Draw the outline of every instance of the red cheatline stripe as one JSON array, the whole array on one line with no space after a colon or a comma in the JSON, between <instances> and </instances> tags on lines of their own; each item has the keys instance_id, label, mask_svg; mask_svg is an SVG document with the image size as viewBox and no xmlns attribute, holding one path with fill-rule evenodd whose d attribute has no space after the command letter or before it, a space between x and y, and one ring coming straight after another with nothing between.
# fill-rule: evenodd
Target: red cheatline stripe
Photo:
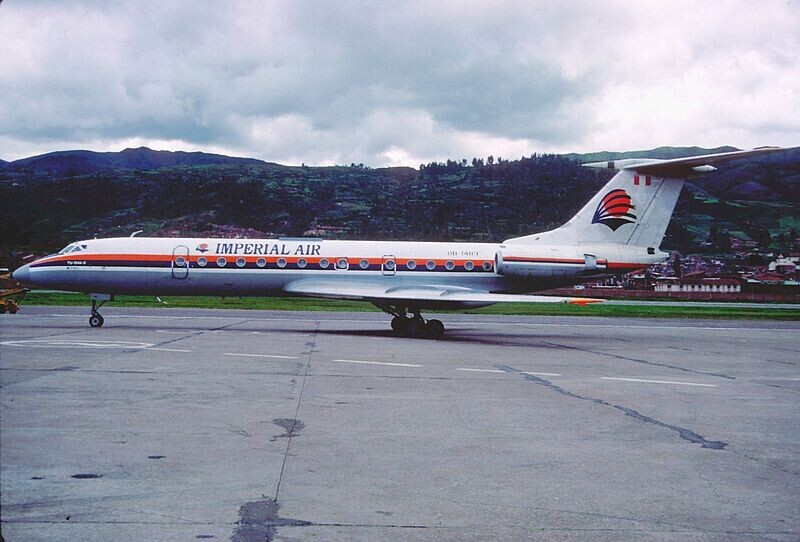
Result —
<instances>
[{"instance_id":1,"label":"red cheatline stripe","mask_svg":"<svg viewBox=\"0 0 800 542\"><path fill-rule=\"evenodd\" d=\"M585 260L579 259L549 259L533 258L505 257L503 261L510 261L516 263L544 263L542 264L552 263L585 264ZM625 269L632 270L644 269L650 265L645 263L611 262L601 259L597 259L597 265L606 265L608 269L625 270Z\"/></svg>"},{"instance_id":2,"label":"red cheatline stripe","mask_svg":"<svg viewBox=\"0 0 800 542\"><path fill-rule=\"evenodd\" d=\"M172 255L130 254L88 254L80 257L70 254L39 261L39 263L74 260L90 262L94 261L145 262L168 262L172 259ZM530 263L586 264L584 259L564 258L532 258L509 256L502 259L509 262ZM280 257L221 255L203 256L210 261L215 261L220 257L224 257L230 263L234 263L239 257L243 258L249 263L253 263L262 257L269 263L275 263ZM642 269L650 265L645 263L610 262L604 259L598 259L596 264L607 265L609 269ZM334 264L338 257L313 257L293 256L284 258L289 263L295 263L300 259L305 259L309 265L318 264L320 260L325 259ZM451 261L458 266L463 266L467 261L471 261L478 269L484 262L493 263L492 261L478 259L474 260L460 259L459 260L438 259L433 259L437 266L444 266L446 262ZM414 260L418 267L424 267L429 259L421 258L399 258L395 260L396 265L406 265L408 261ZM349 264L357 266L361 259L367 259L371 265L380 265L385 261L381 258L357 258L347 257ZM195 263L200 256L191 255L188 259Z\"/></svg>"},{"instance_id":3,"label":"red cheatline stripe","mask_svg":"<svg viewBox=\"0 0 800 542\"><path fill-rule=\"evenodd\" d=\"M349 265L358 265L364 258L371 265L381 265L391 259L336 256L320 256L308 257L300 255L295 256L265 255L208 254L199 255L187 255L175 254L174 259L179 257L187 259L195 264L200 257L214 263L219 258L223 258L232 263L242 258L249 263L254 263L263 258L268 263L274 263L283 258L288 263L296 263L301 259L305 259L308 264L318 264L322 259L326 259L332 264L342 258L346 259ZM112 262L169 262L173 260L173 255L167 254L158 255L148 254L124 254L118 253L110 254L79 254L74 254L60 255L36 261L39 263L46 263L76 261L84 261L88 264L95 261ZM394 258L395 265L405 265L410 261L415 261L418 267L424 267L427 262L433 260L437 267L444 266L449 262L462 267L469 261L477 268L486 263L494 264L491 260L477 259L410 258Z\"/></svg>"},{"instance_id":4,"label":"red cheatline stripe","mask_svg":"<svg viewBox=\"0 0 800 542\"><path fill-rule=\"evenodd\" d=\"M128 260L151 261L162 261L171 259L171 255L134 254L100 254L96 253L88 254L78 252L65 255L61 255L51 258L39 260L43 262L66 261L81 261L104 260Z\"/></svg>"},{"instance_id":5,"label":"red cheatline stripe","mask_svg":"<svg viewBox=\"0 0 800 542\"><path fill-rule=\"evenodd\" d=\"M517 257L509 256L503 258L503 261L519 262L532 263L558 263L581 264L585 263L585 259L577 259L555 258L533 258Z\"/></svg>"},{"instance_id":6,"label":"red cheatline stripe","mask_svg":"<svg viewBox=\"0 0 800 542\"><path fill-rule=\"evenodd\" d=\"M627 270L631 271L643 269L647 267L652 264L634 263L610 262L607 265L608 269L623 270Z\"/></svg>"}]
</instances>

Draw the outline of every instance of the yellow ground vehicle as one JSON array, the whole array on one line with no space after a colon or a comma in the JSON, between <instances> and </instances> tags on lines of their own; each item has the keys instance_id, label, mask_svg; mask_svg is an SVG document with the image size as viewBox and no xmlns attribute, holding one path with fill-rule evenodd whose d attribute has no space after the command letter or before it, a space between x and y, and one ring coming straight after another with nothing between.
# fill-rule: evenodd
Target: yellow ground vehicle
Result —
<instances>
[{"instance_id":1,"label":"yellow ground vehicle","mask_svg":"<svg viewBox=\"0 0 800 542\"><path fill-rule=\"evenodd\" d=\"M18 282L11 278L10 274L0 275L0 314L8 313L15 314L19 309L19 300L28 292L27 288L20 287Z\"/></svg>"}]
</instances>

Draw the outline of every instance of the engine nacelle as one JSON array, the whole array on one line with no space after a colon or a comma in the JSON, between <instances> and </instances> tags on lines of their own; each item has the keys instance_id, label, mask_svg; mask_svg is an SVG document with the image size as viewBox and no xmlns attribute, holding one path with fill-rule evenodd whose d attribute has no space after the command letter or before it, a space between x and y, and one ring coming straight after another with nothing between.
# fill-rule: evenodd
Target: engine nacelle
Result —
<instances>
[{"instance_id":1,"label":"engine nacelle","mask_svg":"<svg viewBox=\"0 0 800 542\"><path fill-rule=\"evenodd\" d=\"M498 274L506 276L525 278L547 278L591 275L604 273L607 267L607 260L598 258L591 254L580 254L575 247L550 247L544 248L503 246L495 255L495 269Z\"/></svg>"}]
</instances>

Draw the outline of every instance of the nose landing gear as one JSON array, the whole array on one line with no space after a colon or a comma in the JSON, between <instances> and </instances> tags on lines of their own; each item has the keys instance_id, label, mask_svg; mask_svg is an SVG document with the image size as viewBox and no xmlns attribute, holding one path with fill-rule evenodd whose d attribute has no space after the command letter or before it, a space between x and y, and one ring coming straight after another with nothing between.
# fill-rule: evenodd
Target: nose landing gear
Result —
<instances>
[{"instance_id":1,"label":"nose landing gear","mask_svg":"<svg viewBox=\"0 0 800 542\"><path fill-rule=\"evenodd\" d=\"M104 323L104 318L99 312L99 308L103 306L106 301L113 300L113 296L108 294L90 294L92 303L91 310L91 314L89 321L90 326L97 328L102 327Z\"/></svg>"},{"instance_id":2,"label":"nose landing gear","mask_svg":"<svg viewBox=\"0 0 800 542\"><path fill-rule=\"evenodd\" d=\"M385 307L379 307L386 312L394 316L391 322L391 326L394 331L400 335L412 338L416 338L439 339L444 333L445 329L444 325L440 320L436 319L425 320L421 315L419 309L415 309L412 316L408 316L408 309L404 307L395 307L391 306Z\"/></svg>"},{"instance_id":3,"label":"nose landing gear","mask_svg":"<svg viewBox=\"0 0 800 542\"><path fill-rule=\"evenodd\" d=\"M104 322L104 318L98 313L93 313L90 317L89 322L91 327L100 327L102 326Z\"/></svg>"}]
</instances>

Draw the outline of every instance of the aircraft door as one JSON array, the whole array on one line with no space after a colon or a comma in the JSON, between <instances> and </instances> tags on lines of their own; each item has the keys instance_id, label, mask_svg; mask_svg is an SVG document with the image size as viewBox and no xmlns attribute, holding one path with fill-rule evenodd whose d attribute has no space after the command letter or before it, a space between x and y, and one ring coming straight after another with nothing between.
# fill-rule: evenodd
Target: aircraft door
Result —
<instances>
[{"instance_id":1,"label":"aircraft door","mask_svg":"<svg viewBox=\"0 0 800 542\"><path fill-rule=\"evenodd\" d=\"M172 250L171 267L171 275L173 279L185 279L188 277L189 269L189 248L184 245L178 245Z\"/></svg>"},{"instance_id":2,"label":"aircraft door","mask_svg":"<svg viewBox=\"0 0 800 542\"><path fill-rule=\"evenodd\" d=\"M396 272L396 258L392 255L384 255L382 259L382 264L381 268L383 276L394 276Z\"/></svg>"}]
</instances>

